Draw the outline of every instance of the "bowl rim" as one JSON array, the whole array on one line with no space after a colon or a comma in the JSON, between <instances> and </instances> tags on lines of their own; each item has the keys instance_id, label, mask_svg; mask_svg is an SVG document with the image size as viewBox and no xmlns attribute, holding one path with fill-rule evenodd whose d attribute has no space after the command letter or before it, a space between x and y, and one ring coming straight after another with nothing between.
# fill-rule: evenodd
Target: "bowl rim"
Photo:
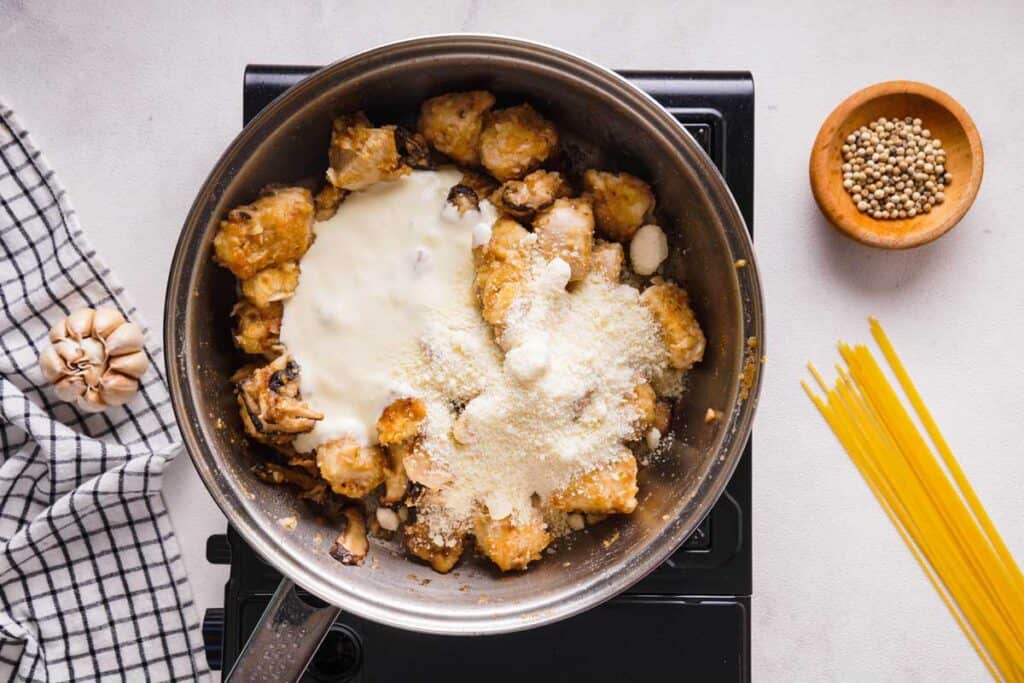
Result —
<instances>
[{"instance_id":1,"label":"bowl rim","mask_svg":"<svg viewBox=\"0 0 1024 683\"><path fill-rule=\"evenodd\" d=\"M872 84L853 93L836 106L822 124L814 141L809 162L810 183L814 197L821 211L833 226L849 237L868 246L889 249L905 249L923 245L941 237L955 227L971 207L980 189L984 171L984 152L980 134L966 109L948 93L926 83L908 80L891 80ZM831 170L833 160L829 157L830 145L844 128L851 115L868 102L893 95L916 95L930 100L951 114L965 133L971 152L971 169L966 181L966 189L952 213L934 224L924 220L920 229L898 235L886 235L863 227L840 209L841 199L829 192L835 177Z\"/></svg>"},{"instance_id":2,"label":"bowl rim","mask_svg":"<svg viewBox=\"0 0 1024 683\"><path fill-rule=\"evenodd\" d=\"M623 566L579 580L579 587L561 601L558 594L546 596L546 601L524 602L504 609L492 604L490 614L452 615L414 610L398 601L378 601L352 590L335 577L329 581L274 541L276 529L268 529L247 511L229 477L211 467L212 457L203 454L213 449L203 436L203 419L192 391L187 310L198 257L203 258L199 243L208 222L208 207L243 146L266 124L300 100L320 94L325 83L338 74L388 55L410 59L410 52L483 50L486 56L526 55L545 64L559 64L574 76L585 74L593 88L606 90L650 117L652 125L709 180L709 198L724 221L740 227L739 231L724 230L724 241L734 260L745 259L747 266L736 270L742 345L752 336L759 341L758 354L765 352L763 296L751 241L740 210L719 171L679 122L651 97L614 72L564 50L521 39L485 34L440 34L391 42L363 51L327 65L279 97L251 121L228 146L204 182L188 214L173 257L165 300L164 335L167 372L174 410L190 457L212 497L247 543L282 574L320 598L364 618L402 628L437 634L474 635L503 633L533 628L572 616L617 595L661 564L678 548L723 493L746 447L758 401L763 373L759 361L743 395L731 407L715 461L716 475L706 477L696 492L699 503L684 521L682 516L667 522L639 556L624 560Z\"/></svg>"}]
</instances>

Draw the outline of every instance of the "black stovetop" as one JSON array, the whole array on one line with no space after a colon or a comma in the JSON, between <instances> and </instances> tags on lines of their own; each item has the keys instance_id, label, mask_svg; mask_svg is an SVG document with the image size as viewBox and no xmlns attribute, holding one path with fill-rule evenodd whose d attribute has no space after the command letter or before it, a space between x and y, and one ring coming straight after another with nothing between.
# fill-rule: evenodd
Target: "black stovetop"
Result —
<instances>
[{"instance_id":1,"label":"black stovetop","mask_svg":"<svg viewBox=\"0 0 1024 683\"><path fill-rule=\"evenodd\" d=\"M342 613L303 680L348 682L444 679L451 682L484 678L493 682L533 680L634 681L669 675L707 681L749 681L750 675L751 515L751 449L749 444L723 496L690 538L665 564L620 596L599 607L562 622L521 633L482 637L433 636L394 629ZM660 102L686 127L723 173L749 227L753 225L754 99L752 75L745 72L629 72L620 72ZM207 559L214 564L231 564L230 578L225 588L225 608L208 610L202 624L210 668L228 671L279 582L279 575L230 530L207 540ZM244 120L248 121L277 96L313 71L312 67L252 65L246 69L244 84Z\"/></svg>"}]
</instances>

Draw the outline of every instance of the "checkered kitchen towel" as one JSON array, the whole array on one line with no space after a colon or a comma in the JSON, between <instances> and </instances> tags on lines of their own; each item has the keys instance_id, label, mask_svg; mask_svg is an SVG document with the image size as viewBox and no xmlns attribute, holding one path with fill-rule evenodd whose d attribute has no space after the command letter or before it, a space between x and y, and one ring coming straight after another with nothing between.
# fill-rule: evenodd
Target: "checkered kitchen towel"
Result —
<instances>
[{"instance_id":1,"label":"checkered kitchen towel","mask_svg":"<svg viewBox=\"0 0 1024 683\"><path fill-rule=\"evenodd\" d=\"M56 681L79 680L194 680L208 677L197 618L179 549L160 493L162 470L181 448L163 376L161 350L151 337L147 350L151 364L139 393L128 405L89 415L57 399L37 368L36 360L51 325L77 307L114 306L140 324L138 314L85 239L63 189L9 109L0 104L0 447L0 680Z\"/></svg>"}]
</instances>

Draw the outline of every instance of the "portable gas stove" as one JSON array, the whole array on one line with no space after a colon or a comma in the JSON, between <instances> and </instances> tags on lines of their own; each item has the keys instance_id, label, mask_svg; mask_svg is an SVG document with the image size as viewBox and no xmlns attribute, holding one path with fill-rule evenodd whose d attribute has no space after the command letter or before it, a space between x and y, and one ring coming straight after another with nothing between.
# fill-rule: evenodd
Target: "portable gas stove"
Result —
<instances>
[{"instance_id":1,"label":"portable gas stove","mask_svg":"<svg viewBox=\"0 0 1024 683\"><path fill-rule=\"evenodd\" d=\"M405 680L494 681L553 680L617 681L656 680L667 675L710 681L750 681L751 515L751 450L749 442L733 477L717 504L683 546L656 571L615 599L571 619L521 633L481 637L436 636L394 629L342 613L314 658L303 680L350 682ZM754 106L753 78L746 72L628 71L621 74L652 96L683 124L721 170L750 230L753 222ZM207 609L202 628L210 668L227 672L258 621L280 578L231 528L226 534L209 537L206 557L211 563L232 565L223 608ZM280 94L316 69L312 67L249 65L244 76L244 119L246 123Z\"/></svg>"}]
</instances>

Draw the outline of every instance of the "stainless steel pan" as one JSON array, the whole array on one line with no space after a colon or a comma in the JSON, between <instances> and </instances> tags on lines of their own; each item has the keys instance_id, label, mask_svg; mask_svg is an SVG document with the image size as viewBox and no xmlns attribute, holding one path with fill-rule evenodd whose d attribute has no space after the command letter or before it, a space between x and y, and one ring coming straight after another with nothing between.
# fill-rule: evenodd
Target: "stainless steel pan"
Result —
<instances>
[{"instance_id":1,"label":"stainless steel pan","mask_svg":"<svg viewBox=\"0 0 1024 683\"><path fill-rule=\"evenodd\" d=\"M663 562L685 539L715 503L735 468L749 433L760 382L760 365L747 346L751 337L763 345L762 302L757 270L744 222L720 174L686 131L657 103L614 73L569 54L541 45L492 36L452 35L422 38L383 46L327 66L273 102L233 140L201 189L183 227L171 267L166 300L165 335L168 375L180 428L196 468L215 500L246 541L282 574L331 605L395 627L444 634L492 634L535 627L579 613L621 592ZM666 459L640 473L641 503L635 514L611 519L564 551L521 574L500 575L483 563L465 561L456 574L440 575L410 561L398 548L375 543L370 561L361 567L344 567L326 554L333 530L317 524L287 489L267 486L254 477L249 468L261 455L244 440L228 376L243 362L230 340L229 313L236 295L231 274L211 262L211 242L219 220L232 206L252 200L262 185L322 174L333 115L365 108L374 121L412 123L421 100L444 91L487 88L508 104L528 100L557 123L560 131L593 166L632 172L652 182L658 198L658 215L673 245L667 273L685 284L709 340L705 361L692 372L688 391L672 414L678 438ZM335 612L303 607L285 585L274 603L282 608L266 617L260 647L298 637L288 629L305 623L307 641L298 658L273 647L274 676L287 677L284 665L308 656ZM722 421L705 425L704 414L709 406L724 412ZM276 520L297 513L298 528L287 532ZM427 586L409 579L410 573L431 578ZM618 539L607 547L601 542L615 534Z\"/></svg>"}]
</instances>

